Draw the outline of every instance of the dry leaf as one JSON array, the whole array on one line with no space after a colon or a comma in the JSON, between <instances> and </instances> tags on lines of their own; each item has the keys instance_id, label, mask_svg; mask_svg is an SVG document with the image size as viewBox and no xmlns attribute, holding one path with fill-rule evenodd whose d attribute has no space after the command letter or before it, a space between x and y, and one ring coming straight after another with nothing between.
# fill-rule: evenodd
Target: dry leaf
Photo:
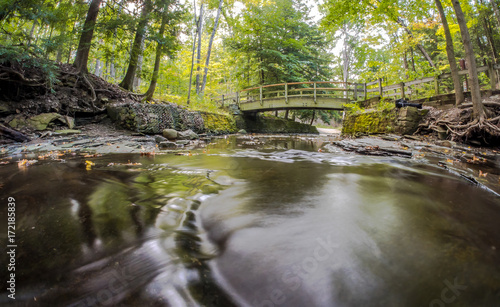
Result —
<instances>
[{"instance_id":1,"label":"dry leaf","mask_svg":"<svg viewBox=\"0 0 500 307\"><path fill-rule=\"evenodd\" d=\"M86 166L86 170L89 171L90 171L92 166L96 166L94 165L96 164L91 161L86 160L85 162Z\"/></svg>"}]
</instances>

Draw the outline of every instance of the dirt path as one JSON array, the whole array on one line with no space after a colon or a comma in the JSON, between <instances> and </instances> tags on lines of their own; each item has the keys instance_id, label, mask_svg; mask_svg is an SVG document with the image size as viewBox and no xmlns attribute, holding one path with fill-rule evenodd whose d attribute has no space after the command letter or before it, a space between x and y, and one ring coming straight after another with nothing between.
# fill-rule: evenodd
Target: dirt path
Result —
<instances>
[{"instance_id":1,"label":"dirt path","mask_svg":"<svg viewBox=\"0 0 500 307\"><path fill-rule=\"evenodd\" d=\"M341 132L341 130L337 129L318 128L317 129L320 134L321 135L336 134L340 134Z\"/></svg>"}]
</instances>

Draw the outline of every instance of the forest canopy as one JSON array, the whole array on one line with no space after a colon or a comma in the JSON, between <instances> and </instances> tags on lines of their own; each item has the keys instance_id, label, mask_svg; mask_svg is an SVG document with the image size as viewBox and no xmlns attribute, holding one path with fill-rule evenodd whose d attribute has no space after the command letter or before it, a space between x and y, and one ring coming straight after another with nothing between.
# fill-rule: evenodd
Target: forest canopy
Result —
<instances>
[{"instance_id":1,"label":"forest canopy","mask_svg":"<svg viewBox=\"0 0 500 307\"><path fill-rule=\"evenodd\" d=\"M500 19L497 0L457 1L437 0L410 1L406 0L327 0L319 6L312 2L300 0L191 1L165 0L64 0L60 1L2 0L0 4L0 42L3 62L13 51L34 56L49 73L50 67L45 61L73 64L83 73L91 73L125 89L146 95L147 101L153 97L181 104L188 103L210 105L211 98L256 85L282 82L331 80L361 83L381 79L388 84L450 72L450 63L457 65L467 56L453 1L461 7L469 33L473 56L478 66L497 64L500 45ZM487 73L478 73L478 82L482 88L490 86L490 79L498 80L498 76L491 76ZM448 25L454 62L447 51L447 32L443 26L443 16ZM455 86L451 80L444 83L446 91L452 92ZM444 15L440 14L438 1Z\"/></svg>"}]
</instances>

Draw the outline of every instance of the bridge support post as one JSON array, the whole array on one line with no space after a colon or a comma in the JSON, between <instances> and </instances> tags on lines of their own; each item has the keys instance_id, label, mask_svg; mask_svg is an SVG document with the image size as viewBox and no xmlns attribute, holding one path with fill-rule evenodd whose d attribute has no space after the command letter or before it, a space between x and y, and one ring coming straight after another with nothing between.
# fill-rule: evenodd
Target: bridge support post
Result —
<instances>
[{"instance_id":1,"label":"bridge support post","mask_svg":"<svg viewBox=\"0 0 500 307\"><path fill-rule=\"evenodd\" d=\"M358 99L358 84L356 83L354 83L354 100L357 101Z\"/></svg>"},{"instance_id":2,"label":"bridge support post","mask_svg":"<svg viewBox=\"0 0 500 307\"><path fill-rule=\"evenodd\" d=\"M314 102L316 105L317 101L317 89L316 91L317 87L317 83L315 81L314 84Z\"/></svg>"},{"instance_id":3,"label":"bridge support post","mask_svg":"<svg viewBox=\"0 0 500 307\"><path fill-rule=\"evenodd\" d=\"M378 80L379 94L379 96L382 97L383 95L382 79L380 77Z\"/></svg>"},{"instance_id":4,"label":"bridge support post","mask_svg":"<svg viewBox=\"0 0 500 307\"><path fill-rule=\"evenodd\" d=\"M263 88L261 84L260 89L260 96L259 94L260 98L260 104L263 105Z\"/></svg>"},{"instance_id":5,"label":"bridge support post","mask_svg":"<svg viewBox=\"0 0 500 307\"><path fill-rule=\"evenodd\" d=\"M438 76L435 76L434 78L435 94L436 96L439 95L439 81Z\"/></svg>"},{"instance_id":6,"label":"bridge support post","mask_svg":"<svg viewBox=\"0 0 500 307\"><path fill-rule=\"evenodd\" d=\"M285 103L288 104L288 85L289 84L285 83Z\"/></svg>"},{"instance_id":7,"label":"bridge support post","mask_svg":"<svg viewBox=\"0 0 500 307\"><path fill-rule=\"evenodd\" d=\"M367 100L367 85L365 82L363 85L363 89L364 93L363 92L364 96L364 100Z\"/></svg>"},{"instance_id":8,"label":"bridge support post","mask_svg":"<svg viewBox=\"0 0 500 307\"><path fill-rule=\"evenodd\" d=\"M401 94L401 98L404 99L405 97L405 83L403 82L400 83Z\"/></svg>"}]
</instances>

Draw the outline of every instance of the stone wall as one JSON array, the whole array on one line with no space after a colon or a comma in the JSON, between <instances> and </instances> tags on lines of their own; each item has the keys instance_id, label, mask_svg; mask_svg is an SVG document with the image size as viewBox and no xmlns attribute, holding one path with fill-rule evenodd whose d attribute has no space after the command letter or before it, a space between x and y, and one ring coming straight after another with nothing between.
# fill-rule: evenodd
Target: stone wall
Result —
<instances>
[{"instance_id":1,"label":"stone wall","mask_svg":"<svg viewBox=\"0 0 500 307\"><path fill-rule=\"evenodd\" d=\"M119 103L111 103L107 105L107 111L110 118L116 123L122 127L130 130L148 134L160 134L165 129L173 129L178 131L182 131L190 129L197 133L220 134L236 133L237 131L242 129L252 133L308 133L317 134L318 132L315 127L290 120L254 114L253 115L243 114L232 116L228 115L204 112L190 111L173 104Z\"/></svg>"},{"instance_id":2,"label":"stone wall","mask_svg":"<svg viewBox=\"0 0 500 307\"><path fill-rule=\"evenodd\" d=\"M190 129L197 133L204 133L204 121L200 112L195 112L187 110L175 104L167 103L162 104L132 103L111 103L107 105L107 112L109 117L116 123L122 127L130 130L148 134L160 134L165 129L173 129L182 131Z\"/></svg>"},{"instance_id":3,"label":"stone wall","mask_svg":"<svg viewBox=\"0 0 500 307\"><path fill-rule=\"evenodd\" d=\"M232 116L220 114L192 111L187 110L175 104L166 103L162 104L132 103L112 103L107 106L108 116L116 123L123 128L147 134L161 134L164 129L173 129L179 131L192 130L197 133L222 134L237 132L236 124Z\"/></svg>"},{"instance_id":4,"label":"stone wall","mask_svg":"<svg viewBox=\"0 0 500 307\"><path fill-rule=\"evenodd\" d=\"M428 110L420 110L414 107L403 107L405 108L386 110L373 110L360 113L347 114L343 124L342 134L346 135L367 134L373 134L394 133L403 135L415 133L422 118L427 114Z\"/></svg>"}]
</instances>

